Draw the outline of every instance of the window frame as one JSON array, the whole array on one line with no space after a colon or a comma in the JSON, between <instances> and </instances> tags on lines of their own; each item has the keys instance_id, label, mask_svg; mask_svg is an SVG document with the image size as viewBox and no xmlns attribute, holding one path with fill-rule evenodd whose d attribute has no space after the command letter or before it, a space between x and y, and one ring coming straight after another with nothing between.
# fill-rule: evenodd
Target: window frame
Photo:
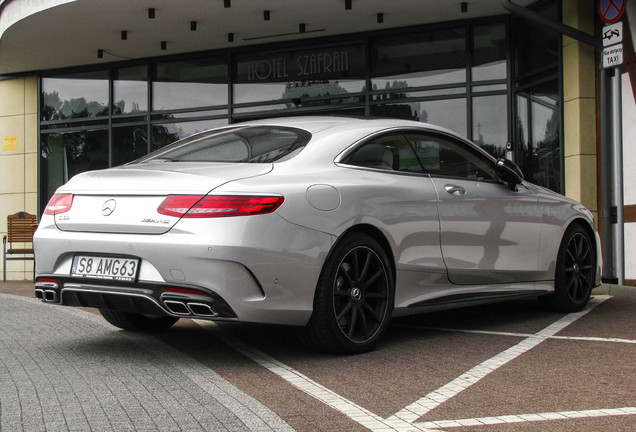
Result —
<instances>
[{"instance_id":1,"label":"window frame","mask_svg":"<svg viewBox=\"0 0 636 432\"><path fill-rule=\"evenodd\" d=\"M411 147L418 157L415 147L409 135L421 135L431 139L431 141L444 140L449 142L462 148L477 159L482 161L492 169L493 179L473 179L468 177L447 175L437 173L427 170L421 160L419 161L423 168L423 172L431 177L438 178L446 178L467 181L471 181L491 183L503 183L497 174L496 169L496 164L497 160L487 152L477 145L460 137L436 131L424 130L412 130L408 132L405 131L405 135Z\"/></svg>"}]
</instances>

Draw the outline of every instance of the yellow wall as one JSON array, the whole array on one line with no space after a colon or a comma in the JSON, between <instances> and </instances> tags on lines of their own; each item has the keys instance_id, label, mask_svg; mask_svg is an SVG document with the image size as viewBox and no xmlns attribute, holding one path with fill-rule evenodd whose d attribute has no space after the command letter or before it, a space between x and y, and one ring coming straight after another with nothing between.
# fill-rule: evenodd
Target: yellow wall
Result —
<instances>
[{"instance_id":1,"label":"yellow wall","mask_svg":"<svg viewBox=\"0 0 636 432\"><path fill-rule=\"evenodd\" d=\"M583 204L593 212L598 223L597 187L596 120L596 92L595 83L597 66L593 47L565 36L563 36L563 79L564 125L565 175L565 194ZM567 25L594 35L595 0L563 0L563 22Z\"/></svg>"},{"instance_id":2,"label":"yellow wall","mask_svg":"<svg viewBox=\"0 0 636 432\"><path fill-rule=\"evenodd\" d=\"M0 236L5 236L7 215L22 211L37 215L37 77L22 77L0 81ZM7 280L22 280L32 278L33 261L20 261L7 261ZM0 261L0 267L3 267L3 261Z\"/></svg>"}]
</instances>

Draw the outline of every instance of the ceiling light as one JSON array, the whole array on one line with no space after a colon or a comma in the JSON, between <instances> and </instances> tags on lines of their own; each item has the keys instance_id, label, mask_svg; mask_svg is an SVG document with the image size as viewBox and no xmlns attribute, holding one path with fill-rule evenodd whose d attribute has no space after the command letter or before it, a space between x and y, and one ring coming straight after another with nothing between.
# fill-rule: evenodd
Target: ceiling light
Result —
<instances>
[{"instance_id":1,"label":"ceiling light","mask_svg":"<svg viewBox=\"0 0 636 432\"><path fill-rule=\"evenodd\" d=\"M148 11L148 18L150 19L154 19L155 17L155 8L149 8Z\"/></svg>"}]
</instances>

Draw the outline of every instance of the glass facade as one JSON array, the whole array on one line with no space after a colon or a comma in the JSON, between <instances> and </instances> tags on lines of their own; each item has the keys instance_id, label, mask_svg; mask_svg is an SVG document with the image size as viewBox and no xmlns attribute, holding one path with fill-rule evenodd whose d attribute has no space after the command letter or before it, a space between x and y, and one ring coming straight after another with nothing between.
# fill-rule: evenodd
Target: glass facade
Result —
<instances>
[{"instance_id":1,"label":"glass facade","mask_svg":"<svg viewBox=\"0 0 636 432\"><path fill-rule=\"evenodd\" d=\"M539 30L516 29L511 33L509 17L418 28L398 29L387 32L242 49L236 51L184 56L179 59L139 61L107 68L44 74L41 79L40 122L40 204L42 208L57 187L79 172L124 164L193 133L226 124L265 117L328 114L401 118L440 125L474 141L496 157L512 157L521 164L528 179L559 191L561 187L560 81L549 74L554 60L536 50L553 49L552 40ZM510 141L514 151L506 151Z\"/></svg>"},{"instance_id":2,"label":"glass facade","mask_svg":"<svg viewBox=\"0 0 636 432\"><path fill-rule=\"evenodd\" d=\"M108 71L95 71L72 74L66 74L48 78L42 81L42 99L41 118L42 122L82 118L96 118L108 116L109 96L109 78Z\"/></svg>"},{"instance_id":3,"label":"glass facade","mask_svg":"<svg viewBox=\"0 0 636 432\"><path fill-rule=\"evenodd\" d=\"M113 83L113 104L112 111L113 115L124 114L136 114L148 112L148 88L147 84L148 80L147 69L145 66L136 66L134 67L116 69L114 72Z\"/></svg>"},{"instance_id":4,"label":"glass facade","mask_svg":"<svg viewBox=\"0 0 636 432\"><path fill-rule=\"evenodd\" d=\"M512 89L514 93L512 105L515 111L514 137L515 153L515 160L522 170L527 180L561 193L564 192L562 145L561 60L561 38L557 33L546 31L532 23L515 18L512 26L514 30L512 35L513 47L512 51L514 78ZM537 10L548 20L559 21L560 13L558 6L552 2Z\"/></svg>"},{"instance_id":5,"label":"glass facade","mask_svg":"<svg viewBox=\"0 0 636 432\"><path fill-rule=\"evenodd\" d=\"M108 130L85 130L76 132L56 133L44 134L41 138L41 149L40 176L47 179L46 189L40 190L41 194L47 194L47 198L53 195L55 189L67 181L76 174L86 171L106 168L109 166L108 159Z\"/></svg>"},{"instance_id":6,"label":"glass facade","mask_svg":"<svg viewBox=\"0 0 636 432\"><path fill-rule=\"evenodd\" d=\"M167 111L183 109L187 110L204 107L215 106L227 106L228 100L228 64L225 58L204 58L198 59L159 63L153 65L154 74L152 84L152 103L153 111Z\"/></svg>"},{"instance_id":7,"label":"glass facade","mask_svg":"<svg viewBox=\"0 0 636 432\"><path fill-rule=\"evenodd\" d=\"M466 83L468 53L466 48L467 38L465 26L457 28L429 30L414 34L408 33L377 38L372 41L371 69L373 90L379 90L384 89L389 90L401 88L415 88Z\"/></svg>"},{"instance_id":8,"label":"glass facade","mask_svg":"<svg viewBox=\"0 0 636 432\"><path fill-rule=\"evenodd\" d=\"M534 87L523 92L518 92L516 97L517 119L517 142L519 146L518 153L520 157L519 164L526 178L534 183L559 191L561 182L561 172L560 119L560 113L558 106L557 90L551 81L541 86Z\"/></svg>"}]
</instances>

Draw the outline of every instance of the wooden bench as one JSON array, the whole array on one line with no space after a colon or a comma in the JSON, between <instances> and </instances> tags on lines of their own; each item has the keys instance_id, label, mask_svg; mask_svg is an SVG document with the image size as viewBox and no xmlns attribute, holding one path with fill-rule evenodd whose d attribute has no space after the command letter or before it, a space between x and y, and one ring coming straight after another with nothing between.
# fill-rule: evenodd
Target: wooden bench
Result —
<instances>
[{"instance_id":1,"label":"wooden bench","mask_svg":"<svg viewBox=\"0 0 636 432\"><path fill-rule=\"evenodd\" d=\"M33 239L33 235L37 227L37 221L36 216L25 212L18 212L7 216L7 234L3 236L3 258L4 262L3 269L3 281L6 282L7 260L34 260L34 251L32 245ZM31 243L31 248L20 248L14 247L14 244ZM9 243L8 249L7 242Z\"/></svg>"}]
</instances>

